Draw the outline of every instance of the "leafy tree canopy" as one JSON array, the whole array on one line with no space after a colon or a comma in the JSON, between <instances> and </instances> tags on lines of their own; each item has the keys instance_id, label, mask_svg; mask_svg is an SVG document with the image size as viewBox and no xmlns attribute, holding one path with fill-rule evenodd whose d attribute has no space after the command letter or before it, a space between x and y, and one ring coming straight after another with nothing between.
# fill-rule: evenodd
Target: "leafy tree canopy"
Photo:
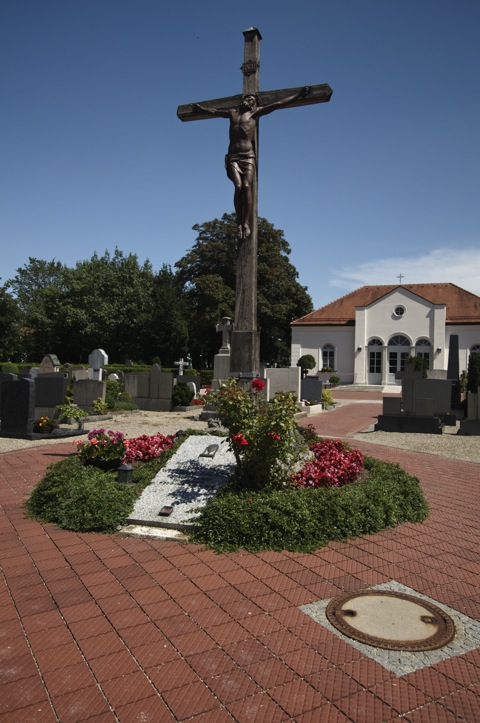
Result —
<instances>
[{"instance_id":1,"label":"leafy tree canopy","mask_svg":"<svg viewBox=\"0 0 480 723\"><path fill-rule=\"evenodd\" d=\"M194 247L174 265L187 297L189 313L188 322L191 354L211 359L218 352L219 340L214 327L224 316L234 317L235 295L236 222L234 214L224 214L221 218L192 227L198 234ZM289 260L290 247L281 230L277 229L263 217L258 219L258 324L260 329L261 351L261 360L270 363L288 364L290 356L290 322L314 309L307 289L298 283L298 273Z\"/></svg>"}]
</instances>

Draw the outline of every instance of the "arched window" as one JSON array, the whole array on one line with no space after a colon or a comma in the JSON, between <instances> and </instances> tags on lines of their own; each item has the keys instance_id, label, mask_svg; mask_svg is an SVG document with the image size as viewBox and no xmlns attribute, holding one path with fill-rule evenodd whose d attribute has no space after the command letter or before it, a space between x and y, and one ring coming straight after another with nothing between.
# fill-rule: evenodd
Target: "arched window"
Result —
<instances>
[{"instance_id":1,"label":"arched window","mask_svg":"<svg viewBox=\"0 0 480 723\"><path fill-rule=\"evenodd\" d=\"M410 346L410 342L407 337L406 337L402 335L394 335L390 340L388 344L388 346Z\"/></svg>"},{"instance_id":2,"label":"arched window","mask_svg":"<svg viewBox=\"0 0 480 723\"><path fill-rule=\"evenodd\" d=\"M333 344L325 344L322 349L322 369L335 370L335 352Z\"/></svg>"}]
</instances>

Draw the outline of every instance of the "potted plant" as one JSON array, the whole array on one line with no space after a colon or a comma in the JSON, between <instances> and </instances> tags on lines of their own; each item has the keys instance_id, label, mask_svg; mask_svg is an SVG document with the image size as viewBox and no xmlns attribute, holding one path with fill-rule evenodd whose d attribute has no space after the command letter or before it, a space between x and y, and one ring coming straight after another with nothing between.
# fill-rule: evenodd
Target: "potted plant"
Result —
<instances>
[{"instance_id":1,"label":"potted plant","mask_svg":"<svg viewBox=\"0 0 480 723\"><path fill-rule=\"evenodd\" d=\"M102 428L93 430L89 432L87 442L79 441L77 449L77 455L83 464L92 465L100 468L106 470L116 469L121 465L126 453L125 435L120 431L106 430Z\"/></svg>"}]
</instances>

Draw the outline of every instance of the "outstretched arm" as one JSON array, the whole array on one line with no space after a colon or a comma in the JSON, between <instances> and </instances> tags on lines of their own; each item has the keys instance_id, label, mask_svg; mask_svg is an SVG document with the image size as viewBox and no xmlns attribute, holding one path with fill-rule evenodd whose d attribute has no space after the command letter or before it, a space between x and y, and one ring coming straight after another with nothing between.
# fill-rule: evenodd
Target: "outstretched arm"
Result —
<instances>
[{"instance_id":1,"label":"outstretched arm","mask_svg":"<svg viewBox=\"0 0 480 723\"><path fill-rule=\"evenodd\" d=\"M270 113L279 108L301 99L305 97L309 94L311 90L311 86L305 86L295 94L287 97L283 99L267 105L259 107L254 113L253 115L257 117L265 115Z\"/></svg>"},{"instance_id":2,"label":"outstretched arm","mask_svg":"<svg viewBox=\"0 0 480 723\"><path fill-rule=\"evenodd\" d=\"M192 114L199 111L210 115L214 117L230 118L230 110L225 110L213 108L206 107L201 105L197 103L192 104Z\"/></svg>"}]
</instances>

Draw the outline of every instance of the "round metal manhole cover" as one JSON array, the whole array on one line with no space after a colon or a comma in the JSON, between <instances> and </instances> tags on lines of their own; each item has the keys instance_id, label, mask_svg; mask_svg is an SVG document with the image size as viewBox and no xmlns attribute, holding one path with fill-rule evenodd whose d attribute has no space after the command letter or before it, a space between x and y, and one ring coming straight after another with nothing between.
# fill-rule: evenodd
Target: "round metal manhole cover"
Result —
<instances>
[{"instance_id":1,"label":"round metal manhole cover","mask_svg":"<svg viewBox=\"0 0 480 723\"><path fill-rule=\"evenodd\" d=\"M334 627L347 636L368 645L386 649L413 652L433 650L443 647L453 640L455 633L455 627L451 618L436 606L420 598L401 593L384 590L368 590L345 594L332 599L326 609L327 618Z\"/></svg>"}]
</instances>

